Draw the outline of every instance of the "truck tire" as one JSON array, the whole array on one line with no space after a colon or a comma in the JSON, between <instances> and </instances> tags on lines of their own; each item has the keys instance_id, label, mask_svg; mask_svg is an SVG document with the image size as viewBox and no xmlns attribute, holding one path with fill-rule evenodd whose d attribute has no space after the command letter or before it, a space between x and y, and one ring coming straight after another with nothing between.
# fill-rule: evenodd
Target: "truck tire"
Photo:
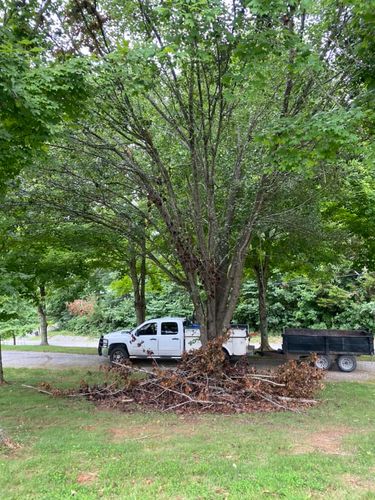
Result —
<instances>
[{"instance_id":1,"label":"truck tire","mask_svg":"<svg viewBox=\"0 0 375 500\"><path fill-rule=\"evenodd\" d=\"M121 346L116 346L111 350L109 355L110 361L111 363L115 362L116 363L123 363L130 357L126 348Z\"/></svg>"},{"instance_id":2,"label":"truck tire","mask_svg":"<svg viewBox=\"0 0 375 500\"><path fill-rule=\"evenodd\" d=\"M224 354L225 358L224 357L224 362L229 363L233 362L232 361L232 358L226 349L223 346L222 350Z\"/></svg>"},{"instance_id":3,"label":"truck tire","mask_svg":"<svg viewBox=\"0 0 375 500\"><path fill-rule=\"evenodd\" d=\"M318 355L316 360L315 362L315 366L318 368L325 370L329 370L331 367L333 362L331 357L328 355Z\"/></svg>"},{"instance_id":4,"label":"truck tire","mask_svg":"<svg viewBox=\"0 0 375 500\"><path fill-rule=\"evenodd\" d=\"M355 370L357 366L357 361L355 356L347 355L342 355L337 358L337 364L339 369L344 372L351 372Z\"/></svg>"}]
</instances>

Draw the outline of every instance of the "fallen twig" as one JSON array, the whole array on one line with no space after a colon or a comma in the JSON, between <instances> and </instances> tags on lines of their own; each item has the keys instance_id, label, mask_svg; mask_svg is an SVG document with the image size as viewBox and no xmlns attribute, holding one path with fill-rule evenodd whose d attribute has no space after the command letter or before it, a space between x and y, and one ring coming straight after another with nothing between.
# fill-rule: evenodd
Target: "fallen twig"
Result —
<instances>
[{"instance_id":1,"label":"fallen twig","mask_svg":"<svg viewBox=\"0 0 375 500\"><path fill-rule=\"evenodd\" d=\"M37 387L31 386L32 385L21 384L22 387L24 387L32 389L37 391L41 393L48 394L46 395L54 396L54 394L52 392L41 389Z\"/></svg>"}]
</instances>

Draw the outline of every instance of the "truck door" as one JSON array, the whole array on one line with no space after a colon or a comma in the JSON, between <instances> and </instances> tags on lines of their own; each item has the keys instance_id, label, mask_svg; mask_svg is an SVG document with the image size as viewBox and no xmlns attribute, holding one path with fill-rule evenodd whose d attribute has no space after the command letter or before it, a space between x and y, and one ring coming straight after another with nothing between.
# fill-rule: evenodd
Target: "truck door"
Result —
<instances>
[{"instance_id":1,"label":"truck door","mask_svg":"<svg viewBox=\"0 0 375 500\"><path fill-rule=\"evenodd\" d=\"M182 326L179 330L179 323L172 321L168 322L161 322L161 327L159 339L159 356L181 356L182 352L182 332L183 334Z\"/></svg>"},{"instance_id":2,"label":"truck door","mask_svg":"<svg viewBox=\"0 0 375 500\"><path fill-rule=\"evenodd\" d=\"M157 322L150 322L140 326L138 329L133 332L134 338L131 342L131 349L130 355L141 356L139 357L155 356L159 355L158 343L157 330Z\"/></svg>"}]
</instances>

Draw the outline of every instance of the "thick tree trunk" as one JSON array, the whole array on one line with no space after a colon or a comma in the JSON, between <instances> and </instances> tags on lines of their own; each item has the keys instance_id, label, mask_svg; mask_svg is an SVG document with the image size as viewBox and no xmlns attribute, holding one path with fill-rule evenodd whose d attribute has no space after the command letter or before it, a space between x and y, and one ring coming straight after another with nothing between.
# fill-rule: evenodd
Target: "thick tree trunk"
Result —
<instances>
[{"instance_id":1,"label":"thick tree trunk","mask_svg":"<svg viewBox=\"0 0 375 500\"><path fill-rule=\"evenodd\" d=\"M145 321L146 313L145 287L146 275L146 254L145 241L141 244L140 259L140 263L137 259L136 253L133 249L131 252L131 257L129 261L129 267L130 275L133 287L134 305L135 308L137 325L139 325ZM140 266L137 266L138 262Z\"/></svg>"},{"instance_id":2,"label":"thick tree trunk","mask_svg":"<svg viewBox=\"0 0 375 500\"><path fill-rule=\"evenodd\" d=\"M46 310L46 291L44 285L40 285L39 289L40 295L40 300L38 306L39 324L39 328L40 336L41 340L40 345L48 345L48 341L47 328L48 326Z\"/></svg>"},{"instance_id":3,"label":"thick tree trunk","mask_svg":"<svg viewBox=\"0 0 375 500\"><path fill-rule=\"evenodd\" d=\"M3 371L2 358L1 341L1 335L0 337L0 385L5 384L4 374Z\"/></svg>"},{"instance_id":4,"label":"thick tree trunk","mask_svg":"<svg viewBox=\"0 0 375 500\"><path fill-rule=\"evenodd\" d=\"M136 296L134 301L136 316L137 325L138 325L142 324L145 320L146 310L146 305L144 301L138 296Z\"/></svg>"},{"instance_id":5,"label":"thick tree trunk","mask_svg":"<svg viewBox=\"0 0 375 500\"><path fill-rule=\"evenodd\" d=\"M264 175L257 194L252 213L247 224L243 227L242 232L233 251L229 254L228 242L230 237L230 230L226 236L223 244L218 246L216 254L210 256L211 248L201 248L204 259L197 259L193 252L189 254L190 247L194 244L176 245L177 250L183 250L179 256L181 264L187 277L188 289L195 308L196 314L201 326L201 338L203 344L210 340L226 333L230 325L240 294L245 261L253 234L253 229L265 199L266 191L264 184L267 179Z\"/></svg>"},{"instance_id":6,"label":"thick tree trunk","mask_svg":"<svg viewBox=\"0 0 375 500\"><path fill-rule=\"evenodd\" d=\"M268 329L267 306L267 300L266 296L268 281L269 261L269 257L265 256L264 260L260 262L254 266L254 270L256 275L258 290L258 303L259 323L259 327L261 338L260 352L268 351L272 350L268 338Z\"/></svg>"},{"instance_id":7,"label":"thick tree trunk","mask_svg":"<svg viewBox=\"0 0 375 500\"><path fill-rule=\"evenodd\" d=\"M239 294L240 286L235 282L233 287L230 290L229 296L224 294L224 290L226 282L225 277L222 281L218 276L217 283L213 282L205 302L200 301L197 305L192 297L196 312L197 319L201 327L201 340L204 345L208 340L213 340L219 336L225 335L230 326L230 322L232 318ZM199 297L199 293L195 293L195 297Z\"/></svg>"}]
</instances>

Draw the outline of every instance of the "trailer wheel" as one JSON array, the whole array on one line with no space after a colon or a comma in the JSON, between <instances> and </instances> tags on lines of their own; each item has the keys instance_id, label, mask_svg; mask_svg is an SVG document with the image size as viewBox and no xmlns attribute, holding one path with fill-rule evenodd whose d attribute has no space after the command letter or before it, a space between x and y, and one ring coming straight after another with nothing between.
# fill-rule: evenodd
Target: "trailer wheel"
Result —
<instances>
[{"instance_id":1,"label":"trailer wheel","mask_svg":"<svg viewBox=\"0 0 375 500\"><path fill-rule=\"evenodd\" d=\"M327 355L318 355L316 360L315 362L315 366L318 368L325 370L329 370L332 365L333 362L331 357Z\"/></svg>"},{"instance_id":2,"label":"trailer wheel","mask_svg":"<svg viewBox=\"0 0 375 500\"><path fill-rule=\"evenodd\" d=\"M357 366L357 361L355 356L346 355L342 355L337 358L337 364L339 369L344 372L351 372L355 370Z\"/></svg>"}]
</instances>

